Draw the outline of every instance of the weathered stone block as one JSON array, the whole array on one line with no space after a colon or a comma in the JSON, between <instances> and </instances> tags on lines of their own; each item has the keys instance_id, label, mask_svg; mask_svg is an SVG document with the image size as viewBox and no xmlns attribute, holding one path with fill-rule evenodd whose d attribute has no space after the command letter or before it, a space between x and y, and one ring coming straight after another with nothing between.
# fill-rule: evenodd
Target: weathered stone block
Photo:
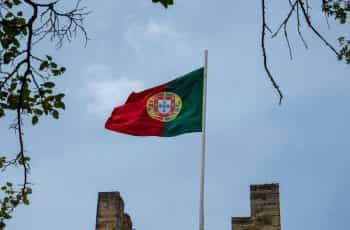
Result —
<instances>
[{"instance_id":1,"label":"weathered stone block","mask_svg":"<svg viewBox=\"0 0 350 230\"><path fill-rule=\"evenodd\" d=\"M96 230L132 230L132 224L130 216L124 212L124 202L121 197L119 192L100 192L98 195L98 199L96 219Z\"/></svg>"},{"instance_id":2,"label":"weathered stone block","mask_svg":"<svg viewBox=\"0 0 350 230\"><path fill-rule=\"evenodd\" d=\"M279 184L266 184L262 185L250 185L250 195L251 217L232 217L232 230L280 230L280 212L279 189Z\"/></svg>"}]
</instances>

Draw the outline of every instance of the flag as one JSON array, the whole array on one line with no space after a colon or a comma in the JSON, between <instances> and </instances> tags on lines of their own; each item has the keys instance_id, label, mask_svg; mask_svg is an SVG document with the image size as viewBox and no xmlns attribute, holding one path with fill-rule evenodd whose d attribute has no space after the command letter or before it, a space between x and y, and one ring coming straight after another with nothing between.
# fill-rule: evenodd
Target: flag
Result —
<instances>
[{"instance_id":1,"label":"flag","mask_svg":"<svg viewBox=\"0 0 350 230\"><path fill-rule=\"evenodd\" d=\"M200 68L174 80L137 93L131 93L124 105L115 108L105 124L105 128L113 131L138 136L154 136L169 137L192 132L202 132L202 126L203 87L204 73L204 69Z\"/></svg>"}]
</instances>

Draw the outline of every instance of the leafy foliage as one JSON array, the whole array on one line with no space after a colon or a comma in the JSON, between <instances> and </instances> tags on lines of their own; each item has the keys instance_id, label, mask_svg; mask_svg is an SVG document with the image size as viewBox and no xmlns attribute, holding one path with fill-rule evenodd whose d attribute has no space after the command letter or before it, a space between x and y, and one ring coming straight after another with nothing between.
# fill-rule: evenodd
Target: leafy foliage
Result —
<instances>
[{"instance_id":1,"label":"leafy foliage","mask_svg":"<svg viewBox=\"0 0 350 230\"><path fill-rule=\"evenodd\" d=\"M58 1L53 1L46 3L38 3L32 0L0 0L0 118L14 113L16 117L14 123L10 126L18 134L19 150L11 157L0 156L0 172L4 173L10 167L21 167L23 171L23 181L19 186L7 181L0 189L0 230L4 229L6 220L12 219L12 213L19 204L29 205L29 196L32 192L31 184L28 180L30 165L30 158L25 155L24 140L22 123L24 117L29 117L33 126L39 124L41 116L48 116L59 120L60 112L66 108L63 99L65 95L56 91L55 80L65 73L66 68L58 65L50 54L40 57L34 53L33 47L40 44L42 40L48 37L51 41L56 42L56 47L61 47L64 41L70 41L79 32L88 40L87 34L83 25L83 20L88 13L84 7L80 7L80 0L78 0L74 9L64 12L58 11ZM165 8L173 4L173 0L152 0L162 4ZM24 9L29 7L31 15L24 14Z\"/></svg>"},{"instance_id":2,"label":"leafy foliage","mask_svg":"<svg viewBox=\"0 0 350 230\"><path fill-rule=\"evenodd\" d=\"M174 1L173 3L173 0L151 0L155 3L156 3L160 2L165 8L168 8L169 5L173 5Z\"/></svg>"},{"instance_id":3,"label":"leafy foliage","mask_svg":"<svg viewBox=\"0 0 350 230\"><path fill-rule=\"evenodd\" d=\"M283 98L282 92L279 86L276 82L270 70L270 68L267 62L267 54L265 46L266 40L266 33L270 33L272 34L271 38L274 38L283 31L284 38L285 38L291 60L293 57L292 52L292 48L289 37L289 31L288 26L292 16L296 16L296 26L299 37L307 50L309 46L304 38L301 28L303 23L305 23L309 31L313 33L324 45L327 48L333 52L339 60L345 60L346 64L350 64L350 40L345 38L345 36L341 36L338 38L340 46L338 49L333 46L317 28L315 23L311 15L311 10L315 8L313 5L314 3L308 0L290 0L286 1L290 8L287 16L283 18L279 27L274 31L271 30L266 19L267 10L267 4L265 0L261 0L262 14L262 21L261 46L265 71L268 77L279 96L280 105ZM332 17L341 24L346 24L347 22L350 11L350 0L321 0L321 8L327 19Z\"/></svg>"},{"instance_id":4,"label":"leafy foliage","mask_svg":"<svg viewBox=\"0 0 350 230\"><path fill-rule=\"evenodd\" d=\"M341 47L340 52L338 57L340 60L345 59L346 63L349 64L350 64L350 40L345 41L345 37L339 37L338 39Z\"/></svg>"},{"instance_id":5,"label":"leafy foliage","mask_svg":"<svg viewBox=\"0 0 350 230\"><path fill-rule=\"evenodd\" d=\"M349 17L350 13L350 1L340 0L328 0L330 1L326 1L323 5L323 11L325 12L328 17L332 17L336 20L341 24L345 24L347 21ZM342 36L338 38L340 46L340 51L338 56L339 60L345 60L347 64L350 64L350 40L345 38L346 37Z\"/></svg>"},{"instance_id":6,"label":"leafy foliage","mask_svg":"<svg viewBox=\"0 0 350 230\"><path fill-rule=\"evenodd\" d=\"M9 126L17 132L19 145L17 153L10 157L0 156L0 172L5 173L9 167L21 167L23 171L23 183L16 185L10 181L0 185L0 230L5 228L7 220L11 219L15 208L22 204L29 205L29 196L32 192L28 178L30 167L30 158L25 153L22 124L24 116L29 117L33 125L38 125L42 116L50 116L55 119L59 119L60 113L66 107L63 101L65 95L56 91L55 80L65 73L65 67L59 66L50 55L39 57L33 53L33 46L39 45L42 40L48 37L55 42L57 47L61 47L64 41L70 41L80 31L88 41L87 34L83 25L83 20L88 13L84 7L80 7L80 0L77 0L77 4L74 9L66 12L60 12L57 8L58 0L47 3L37 3L31 0L0 0L0 118L15 112L15 122ZM298 21L297 29L300 37L307 49L307 45L300 31L300 16L304 18L308 26L340 59L350 64L350 40L342 36L338 38L340 46L339 51L333 48L313 26L309 12L311 8L308 0L288 0L291 7L291 11L274 34L273 38L283 28L289 49L291 53L287 32L287 24L292 14L296 13ZM332 17L341 24L346 24L350 13L350 3L346 0L322 0L322 10L328 17ZM282 99L282 93L267 67L267 59L265 45L265 35L266 31L272 32L268 26L265 16L265 0L262 0L263 16L262 44L265 68L273 85ZM160 3L166 8L174 4L174 0L151 0L155 3ZM28 7L32 13L27 17L23 10Z\"/></svg>"},{"instance_id":7,"label":"leafy foliage","mask_svg":"<svg viewBox=\"0 0 350 230\"><path fill-rule=\"evenodd\" d=\"M72 11L61 12L56 9L57 1L49 3L37 3L30 0L0 0L0 118L10 114L12 110L16 115L14 123L10 127L15 130L18 136L19 148L12 158L0 157L0 170L3 174L10 167L19 167L23 169L23 182L18 185L8 182L0 186L0 229L4 229L6 220L11 219L13 210L20 204L29 205L29 196L32 192L28 178L30 167L30 157L25 155L23 131L23 117L30 117L32 125L37 125L41 116L50 116L55 119L59 118L60 111L66 109L63 100L65 95L61 93L56 93L55 80L65 73L66 69L58 65L51 56L38 57L34 52L33 47L47 37L56 42L57 47L61 46L64 41L70 41L77 32L82 32L87 42L87 35L82 23L84 18L89 13L79 6L80 0ZM30 16L25 16L23 9L28 7L32 10Z\"/></svg>"},{"instance_id":8,"label":"leafy foliage","mask_svg":"<svg viewBox=\"0 0 350 230\"><path fill-rule=\"evenodd\" d=\"M350 12L350 3L349 1L341 0L329 0L324 2L322 6L322 10L326 13L327 16L332 16L342 24L345 24L347 20L348 16Z\"/></svg>"},{"instance_id":9,"label":"leafy foliage","mask_svg":"<svg viewBox=\"0 0 350 230\"><path fill-rule=\"evenodd\" d=\"M266 40L266 32L272 33L272 38L276 37L280 31L283 31L289 51L290 56L292 59L292 49L288 35L288 23L292 15L295 14L297 18L297 32L305 47L307 50L308 46L303 36L301 30L302 18L308 27L333 53L335 53L339 60L343 60L348 64L350 64L350 39L345 38L345 36L341 36L338 38L340 46L339 49L334 48L321 34L314 26L313 22L311 20L310 10L315 8L311 6L311 1L307 0L286 0L291 8L286 18L284 18L278 29L274 33L270 28L266 20L266 4L265 0L261 0L262 16L263 16L262 21L261 45L263 56L263 62L265 71L272 85L278 93L279 99L279 104L281 104L283 97L283 93L272 74L267 60L267 54L265 46ZM327 17L332 17L341 24L345 24L346 23L350 13L350 0L322 0L321 3L322 7L321 9ZM156 3L160 2L166 9L170 5L174 4L174 0L151 0Z\"/></svg>"}]
</instances>

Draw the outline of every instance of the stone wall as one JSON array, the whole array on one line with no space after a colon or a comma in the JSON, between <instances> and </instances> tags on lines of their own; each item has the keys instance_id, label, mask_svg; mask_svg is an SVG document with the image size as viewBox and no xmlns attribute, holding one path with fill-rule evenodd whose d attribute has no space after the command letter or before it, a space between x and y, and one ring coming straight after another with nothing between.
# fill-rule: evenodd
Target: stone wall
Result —
<instances>
[{"instance_id":1,"label":"stone wall","mask_svg":"<svg viewBox=\"0 0 350 230\"><path fill-rule=\"evenodd\" d=\"M279 184L266 184L262 185L250 185L250 203L251 213L250 217L232 217L232 230L281 230L280 221ZM96 230L132 230L132 222L130 216L124 212L124 202L119 192L100 192L98 195L98 199L96 221Z\"/></svg>"},{"instance_id":2,"label":"stone wall","mask_svg":"<svg viewBox=\"0 0 350 230\"><path fill-rule=\"evenodd\" d=\"M124 202L121 197L119 192L100 192L98 195L98 199L96 219L96 230L132 230L132 222L130 216L126 213L124 213Z\"/></svg>"},{"instance_id":3,"label":"stone wall","mask_svg":"<svg viewBox=\"0 0 350 230\"><path fill-rule=\"evenodd\" d=\"M281 230L280 221L280 212L279 189L279 184L266 184L262 185L250 185L250 195L251 217L232 217L232 230Z\"/></svg>"}]
</instances>

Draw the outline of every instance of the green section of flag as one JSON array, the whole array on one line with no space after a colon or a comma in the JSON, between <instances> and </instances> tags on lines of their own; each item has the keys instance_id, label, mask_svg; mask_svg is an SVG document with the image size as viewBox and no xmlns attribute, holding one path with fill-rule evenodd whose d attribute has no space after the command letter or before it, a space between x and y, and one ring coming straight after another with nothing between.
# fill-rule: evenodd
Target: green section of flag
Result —
<instances>
[{"instance_id":1,"label":"green section of flag","mask_svg":"<svg viewBox=\"0 0 350 230\"><path fill-rule=\"evenodd\" d=\"M163 129L163 136L167 137L179 135L184 133L195 132L202 132L202 114L203 94L203 90L204 68L199 69L194 71L172 81L166 84L166 91L176 93L181 99L183 104L182 109L180 113L176 119L170 122L165 122Z\"/></svg>"}]
</instances>

